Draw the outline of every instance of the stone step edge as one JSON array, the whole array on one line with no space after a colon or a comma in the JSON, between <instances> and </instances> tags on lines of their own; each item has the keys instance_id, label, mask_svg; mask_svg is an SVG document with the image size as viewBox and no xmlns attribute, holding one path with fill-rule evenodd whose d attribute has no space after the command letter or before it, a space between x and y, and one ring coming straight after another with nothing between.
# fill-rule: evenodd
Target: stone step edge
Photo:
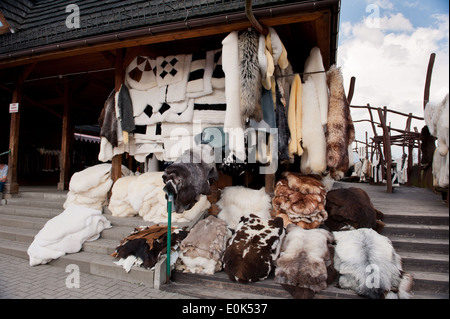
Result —
<instances>
[{"instance_id":1,"label":"stone step edge","mask_svg":"<svg viewBox=\"0 0 450 319\"><path fill-rule=\"evenodd\" d=\"M128 274L121 266L114 264L115 259L108 255L99 254L91 252L81 251L73 254L67 254L49 262L49 265L60 267L66 267L70 264L76 264L82 272L90 274L109 278L138 284L141 283L153 288L158 289L166 282L166 260L164 256L151 270L140 267L133 267ZM27 251L29 246L28 244L0 239L0 253L3 253L28 260L29 258ZM33 267L40 267L38 265Z\"/></svg>"}]
</instances>

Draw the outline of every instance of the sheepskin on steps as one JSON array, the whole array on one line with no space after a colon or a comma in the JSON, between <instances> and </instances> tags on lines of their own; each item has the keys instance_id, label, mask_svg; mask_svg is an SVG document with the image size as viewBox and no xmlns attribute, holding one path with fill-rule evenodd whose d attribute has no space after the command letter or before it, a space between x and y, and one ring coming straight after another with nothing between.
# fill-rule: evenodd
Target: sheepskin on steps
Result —
<instances>
[{"instance_id":1,"label":"sheepskin on steps","mask_svg":"<svg viewBox=\"0 0 450 319\"><path fill-rule=\"evenodd\" d=\"M411 297L410 293L412 288L413 280L411 275L403 271L402 266L401 258L396 252L390 240L386 237L369 228L361 228L356 230L333 232L336 244L335 247L334 266L339 275L339 286L344 289L350 289L355 291L359 295L371 298L407 299Z\"/></svg>"}]
</instances>

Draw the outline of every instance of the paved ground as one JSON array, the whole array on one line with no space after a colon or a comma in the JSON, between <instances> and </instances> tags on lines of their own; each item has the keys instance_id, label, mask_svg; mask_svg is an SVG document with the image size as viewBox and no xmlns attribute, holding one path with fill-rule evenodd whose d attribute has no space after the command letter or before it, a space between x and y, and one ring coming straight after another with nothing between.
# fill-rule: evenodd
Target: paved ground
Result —
<instances>
[{"instance_id":1,"label":"paved ground","mask_svg":"<svg viewBox=\"0 0 450 319\"><path fill-rule=\"evenodd\" d=\"M79 276L74 270L61 267L57 267L48 265L41 265L33 267L29 266L28 260L4 254L0 254L0 299L187 299L192 297L179 294L161 291L144 286L92 275L80 272Z\"/></svg>"}]
</instances>

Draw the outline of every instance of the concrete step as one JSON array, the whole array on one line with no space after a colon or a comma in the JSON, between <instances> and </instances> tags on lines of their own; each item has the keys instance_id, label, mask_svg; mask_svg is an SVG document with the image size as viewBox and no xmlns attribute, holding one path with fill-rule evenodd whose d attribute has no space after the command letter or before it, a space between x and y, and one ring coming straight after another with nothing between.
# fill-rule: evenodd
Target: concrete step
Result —
<instances>
[{"instance_id":1,"label":"concrete step","mask_svg":"<svg viewBox=\"0 0 450 319\"><path fill-rule=\"evenodd\" d=\"M19 216L15 215L5 214L0 211L0 225L4 226L15 227L23 229L34 229L39 230L43 228L45 224L48 220L48 218L35 217L25 216Z\"/></svg>"},{"instance_id":2,"label":"concrete step","mask_svg":"<svg viewBox=\"0 0 450 319\"><path fill-rule=\"evenodd\" d=\"M16 195L11 198L24 198L43 199L55 201L60 201L64 202L66 200L68 191L55 191L51 192L39 191L19 191L21 192L17 195Z\"/></svg>"},{"instance_id":3,"label":"concrete step","mask_svg":"<svg viewBox=\"0 0 450 319\"><path fill-rule=\"evenodd\" d=\"M20 228L0 225L0 239L5 239L29 244L33 241L35 236L38 232L38 230L34 229Z\"/></svg>"},{"instance_id":4,"label":"concrete step","mask_svg":"<svg viewBox=\"0 0 450 319\"><path fill-rule=\"evenodd\" d=\"M146 269L141 267L133 267L128 274L121 266L114 264L115 259L107 254L103 254L87 251L82 251L72 254L67 254L57 259L51 261L49 264L58 267L66 267L70 264L76 264L79 268L81 272L104 277L135 283L141 283L151 287L158 287L165 282L165 258L156 264L154 268L150 269ZM29 258L27 252L29 244L21 242L8 240L4 239L0 239L0 253L2 253L18 257L28 260Z\"/></svg>"},{"instance_id":5,"label":"concrete step","mask_svg":"<svg viewBox=\"0 0 450 319\"><path fill-rule=\"evenodd\" d=\"M416 212L406 212L402 210L398 211L392 210L387 213L385 212L383 221L387 224L413 224L436 225L443 225L441 226L449 225L449 216L448 212L444 212L441 210L428 210Z\"/></svg>"},{"instance_id":6,"label":"concrete step","mask_svg":"<svg viewBox=\"0 0 450 319\"><path fill-rule=\"evenodd\" d=\"M0 214L10 215L25 216L34 217L45 218L49 219L60 214L64 209L52 208L48 208L34 207L18 205L2 205L0 208Z\"/></svg>"},{"instance_id":7,"label":"concrete step","mask_svg":"<svg viewBox=\"0 0 450 319\"><path fill-rule=\"evenodd\" d=\"M428 253L426 254L422 253L406 252L402 252L400 255L402 258L403 269L408 272L409 271L413 271L440 272L449 272L449 254L434 254Z\"/></svg>"},{"instance_id":8,"label":"concrete step","mask_svg":"<svg viewBox=\"0 0 450 319\"><path fill-rule=\"evenodd\" d=\"M448 254L449 250L449 241L445 239L439 239L417 238L406 237L394 236L390 236L389 238L397 252L401 254L403 252L427 253L438 254Z\"/></svg>"},{"instance_id":9,"label":"concrete step","mask_svg":"<svg viewBox=\"0 0 450 319\"><path fill-rule=\"evenodd\" d=\"M38 208L49 208L61 210L61 211L64 210L63 205L65 201L66 200L54 199L38 198L18 197L14 197L12 198L7 200L7 205L9 206L13 205L16 206L22 206Z\"/></svg>"},{"instance_id":10,"label":"concrete step","mask_svg":"<svg viewBox=\"0 0 450 319\"><path fill-rule=\"evenodd\" d=\"M449 226L436 225L398 224L391 224L386 224L381 233L383 235L389 237L395 236L396 237L424 238L435 239L449 239Z\"/></svg>"},{"instance_id":11,"label":"concrete step","mask_svg":"<svg viewBox=\"0 0 450 319\"><path fill-rule=\"evenodd\" d=\"M414 277L413 291L416 291L415 295L441 295L441 297L446 296L447 300L449 297L449 273L439 273L423 271L413 271L409 273ZM435 298L440 298L438 297L432 297Z\"/></svg>"}]
</instances>

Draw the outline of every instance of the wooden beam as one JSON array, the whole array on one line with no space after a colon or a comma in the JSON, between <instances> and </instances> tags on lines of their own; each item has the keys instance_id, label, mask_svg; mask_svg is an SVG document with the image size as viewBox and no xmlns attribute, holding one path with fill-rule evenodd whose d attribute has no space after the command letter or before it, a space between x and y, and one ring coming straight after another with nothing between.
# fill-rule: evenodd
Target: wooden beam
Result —
<instances>
[{"instance_id":1,"label":"wooden beam","mask_svg":"<svg viewBox=\"0 0 450 319\"><path fill-rule=\"evenodd\" d=\"M70 123L70 113L69 90L69 82L67 78L64 79L63 94L63 112L62 129L61 144L60 167L60 178L57 187L58 190L68 190L69 186L70 155L71 154L70 150L72 144L73 134L71 134Z\"/></svg>"},{"instance_id":2,"label":"wooden beam","mask_svg":"<svg viewBox=\"0 0 450 319\"><path fill-rule=\"evenodd\" d=\"M383 110L380 108L377 109L380 120L383 130L383 144L384 154L386 166L386 173L387 193L393 193L391 168L392 164L391 147L391 142L390 138L389 129L386 124L386 115L387 117L386 106Z\"/></svg>"},{"instance_id":3,"label":"wooden beam","mask_svg":"<svg viewBox=\"0 0 450 319\"><path fill-rule=\"evenodd\" d=\"M8 169L7 180L5 186L5 193L10 194L17 194L19 191L19 185L17 181L18 155L19 138L20 116L21 111L22 107L21 103L22 101L22 94L24 78L23 77L23 72L20 72L17 79L16 85L13 91L12 99L11 103L19 103L19 110L15 113L11 113L10 129L9 146L10 151L8 163Z\"/></svg>"},{"instance_id":4,"label":"wooden beam","mask_svg":"<svg viewBox=\"0 0 450 319\"><path fill-rule=\"evenodd\" d=\"M96 52L106 51L158 43L220 34L238 30L244 30L252 26L248 20L233 22L225 24L203 27L187 28L182 31L179 30L164 32L154 35L149 32L147 35L140 36L135 38L109 42L98 44L87 45L69 49L62 49L58 51L54 51L37 55L32 55L20 57L13 60L6 60L0 61L0 69L12 67L42 61L75 56ZM258 20L266 26L272 26L297 23L307 21L312 21L318 19L326 12L329 14L329 9L324 11L310 12L303 13L293 12L289 14L272 17L262 18Z\"/></svg>"}]
</instances>

